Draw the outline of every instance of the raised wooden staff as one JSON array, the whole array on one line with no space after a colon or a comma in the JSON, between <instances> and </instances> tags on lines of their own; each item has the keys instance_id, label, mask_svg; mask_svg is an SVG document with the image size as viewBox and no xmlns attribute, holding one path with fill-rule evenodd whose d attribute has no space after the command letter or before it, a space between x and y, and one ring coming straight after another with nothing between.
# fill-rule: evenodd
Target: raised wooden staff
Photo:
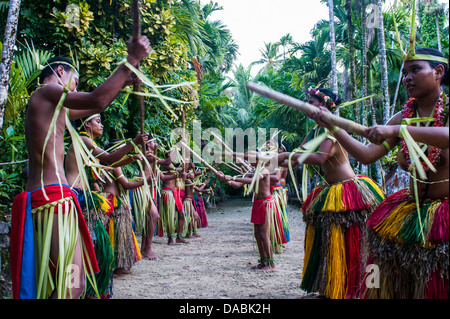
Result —
<instances>
[{"instance_id":1,"label":"raised wooden staff","mask_svg":"<svg viewBox=\"0 0 450 319\"><path fill-rule=\"evenodd\" d=\"M133 0L132 7L133 26L132 29L132 37L134 41L137 41L141 35L141 29L140 6L140 0ZM136 94L136 99L137 97L140 113L140 127L141 133L145 133L145 109L144 100L142 95ZM133 92L141 92L141 83L136 83L133 87ZM144 153L146 148L144 143L142 146Z\"/></svg>"},{"instance_id":2,"label":"raised wooden staff","mask_svg":"<svg viewBox=\"0 0 450 319\"><path fill-rule=\"evenodd\" d=\"M250 90L261 95L280 103L298 110L306 114L306 115L310 115L317 111L317 107L310 104L297 99L274 90L257 84L253 82L248 82L246 87ZM364 126L347 119L337 116L331 113L323 113L322 118L323 121L341 128L348 132L353 133L365 137L365 131L367 127Z\"/></svg>"}]
</instances>

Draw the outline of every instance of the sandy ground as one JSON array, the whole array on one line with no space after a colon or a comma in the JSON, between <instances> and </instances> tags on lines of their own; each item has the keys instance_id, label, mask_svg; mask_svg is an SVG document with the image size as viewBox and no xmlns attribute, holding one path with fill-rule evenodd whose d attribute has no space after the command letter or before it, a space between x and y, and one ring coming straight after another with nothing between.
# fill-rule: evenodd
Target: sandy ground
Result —
<instances>
[{"instance_id":1,"label":"sandy ground","mask_svg":"<svg viewBox=\"0 0 450 319\"><path fill-rule=\"evenodd\" d=\"M167 239L154 236L152 248L160 259L153 261L144 259L136 263L132 269L133 273L114 278L113 299L261 299L296 299L309 297L299 287L301 280L305 226L302 220L299 208L290 204L288 208L288 215L291 228L291 241L285 245L283 254L275 255L276 271L266 272L251 269L257 262L259 257L252 239L252 227L250 223L251 199L230 199L226 202L218 203L216 207L207 209L209 227L199 229L200 238L189 239L189 244L167 245ZM140 234L136 235L140 242Z\"/></svg>"}]
</instances>

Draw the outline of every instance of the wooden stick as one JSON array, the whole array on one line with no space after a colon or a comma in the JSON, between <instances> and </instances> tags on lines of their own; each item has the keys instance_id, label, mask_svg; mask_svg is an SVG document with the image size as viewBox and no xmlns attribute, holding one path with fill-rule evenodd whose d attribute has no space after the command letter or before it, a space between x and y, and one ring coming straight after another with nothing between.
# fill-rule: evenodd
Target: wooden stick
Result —
<instances>
[{"instance_id":1,"label":"wooden stick","mask_svg":"<svg viewBox=\"0 0 450 319\"><path fill-rule=\"evenodd\" d=\"M183 109L182 114L182 142L185 143L186 143L186 139L185 124L185 112ZM186 172L186 150L183 146L182 150L183 166L183 172Z\"/></svg>"},{"instance_id":2,"label":"wooden stick","mask_svg":"<svg viewBox=\"0 0 450 319\"><path fill-rule=\"evenodd\" d=\"M200 156L188 146L183 142L181 140L180 144L183 148L184 147L192 153L194 157L195 157L200 161L213 172L217 175L220 173L215 169Z\"/></svg>"},{"instance_id":3,"label":"wooden stick","mask_svg":"<svg viewBox=\"0 0 450 319\"><path fill-rule=\"evenodd\" d=\"M132 37L135 42L140 38L141 34L141 25L140 4L140 0L133 0L132 7L133 26L132 27ZM141 133L145 133L145 106L143 96L136 94L135 97L137 98L140 112L140 127ZM138 83L133 85L133 92L141 92L141 85L142 84ZM144 154L146 148L145 144L146 143L142 144L143 152Z\"/></svg>"},{"instance_id":4,"label":"wooden stick","mask_svg":"<svg viewBox=\"0 0 450 319\"><path fill-rule=\"evenodd\" d=\"M157 153L158 147L156 144L154 150L155 159L153 163L152 164L152 170L155 175L156 173L156 164L158 159L157 158Z\"/></svg>"},{"instance_id":5,"label":"wooden stick","mask_svg":"<svg viewBox=\"0 0 450 319\"><path fill-rule=\"evenodd\" d=\"M239 170L225 162L220 163L225 165L234 171L240 174L244 173L243 172L242 169Z\"/></svg>"},{"instance_id":6,"label":"wooden stick","mask_svg":"<svg viewBox=\"0 0 450 319\"><path fill-rule=\"evenodd\" d=\"M275 101L293 108L298 110L308 115L309 115L317 111L317 107L310 104L297 99L274 90L257 84L252 82L248 82L246 86L248 89L259 94ZM353 133L365 137L365 133L366 127L350 120L337 116L331 113L325 113L321 116L323 121L336 126L340 127L348 132Z\"/></svg>"}]
</instances>

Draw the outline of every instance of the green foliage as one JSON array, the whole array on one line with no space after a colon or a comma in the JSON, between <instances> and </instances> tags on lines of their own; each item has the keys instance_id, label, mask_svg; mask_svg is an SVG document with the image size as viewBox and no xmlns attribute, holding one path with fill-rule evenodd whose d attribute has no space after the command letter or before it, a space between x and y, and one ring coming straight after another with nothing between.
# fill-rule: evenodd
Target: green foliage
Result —
<instances>
[{"instance_id":1,"label":"green foliage","mask_svg":"<svg viewBox=\"0 0 450 319\"><path fill-rule=\"evenodd\" d=\"M0 165L0 220L4 220L4 215L9 209L15 194L23 190L24 184L22 173L25 163L16 164ZM2 135L0 135L0 148L2 151L0 154L0 163L15 163L23 160L25 155L23 151L25 148L24 135L16 133L14 128L12 125L3 129ZM17 120L18 124L16 126L19 130L23 130L23 120Z\"/></svg>"}]
</instances>

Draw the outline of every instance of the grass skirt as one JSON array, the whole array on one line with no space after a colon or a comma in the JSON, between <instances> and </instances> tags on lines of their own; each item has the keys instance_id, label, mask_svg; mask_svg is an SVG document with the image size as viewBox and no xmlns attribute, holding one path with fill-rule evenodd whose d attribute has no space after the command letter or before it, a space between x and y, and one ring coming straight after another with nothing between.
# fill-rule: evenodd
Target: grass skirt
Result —
<instances>
[{"instance_id":1,"label":"grass skirt","mask_svg":"<svg viewBox=\"0 0 450 319\"><path fill-rule=\"evenodd\" d=\"M272 245L272 251L276 252L278 247L282 246L283 244L287 243L285 238L280 215L278 211L276 200L271 196L264 199L255 199L253 203L252 212L251 222L254 224L263 224L267 223L269 231L269 238Z\"/></svg>"},{"instance_id":2,"label":"grass skirt","mask_svg":"<svg viewBox=\"0 0 450 319\"><path fill-rule=\"evenodd\" d=\"M158 229L157 233L159 237L164 237L164 235L169 238L174 238L176 234L178 217L176 206L175 198L172 190L167 190L163 189L161 192L161 196L159 204L159 212L160 218L158 224Z\"/></svg>"},{"instance_id":3,"label":"grass skirt","mask_svg":"<svg viewBox=\"0 0 450 319\"><path fill-rule=\"evenodd\" d=\"M196 198L196 205L197 211L199 215L200 219L200 221L197 226L199 228L203 228L208 227L208 223L207 216L204 203L203 196L199 194L195 194L194 192L194 198Z\"/></svg>"},{"instance_id":4,"label":"grass skirt","mask_svg":"<svg viewBox=\"0 0 450 319\"><path fill-rule=\"evenodd\" d=\"M285 189L281 186L275 186L272 191L272 195L276 202L278 211L280 215L284 235L286 242L290 242L290 227L287 214L287 194Z\"/></svg>"},{"instance_id":5,"label":"grass skirt","mask_svg":"<svg viewBox=\"0 0 450 319\"><path fill-rule=\"evenodd\" d=\"M449 249L448 245L449 233L449 204L448 199L426 200L419 201L419 215L414 197L410 194L408 189L404 189L389 196L370 217L367 223L369 229L368 246L369 257L367 263L375 265L379 268L379 276L378 289L373 280L369 279L369 272L363 283L361 298L429 299L448 298L449 282L448 268L449 264Z\"/></svg>"},{"instance_id":6,"label":"grass skirt","mask_svg":"<svg viewBox=\"0 0 450 319\"><path fill-rule=\"evenodd\" d=\"M194 198L190 197L184 197L183 199L183 203L184 209L183 209L185 217L185 221L184 226L183 233L186 234L189 232L188 228L190 223L194 220L194 211L196 211L194 204ZM195 233L198 231L197 224L197 222L193 222L192 225L193 225L192 232Z\"/></svg>"},{"instance_id":7,"label":"grass skirt","mask_svg":"<svg viewBox=\"0 0 450 319\"><path fill-rule=\"evenodd\" d=\"M67 185L50 185L45 187L45 191L48 198L45 198L43 189L39 189L32 192L22 192L15 197L12 209L11 234L11 273L13 284L13 298L40 299L48 299L55 290L57 298L62 299L71 294L70 284L73 275L69 270L74 266L73 262L77 241L81 241L82 249L84 273L91 274L98 272L99 270L92 242L76 196ZM55 242L53 225L56 219L58 223L58 238L59 254L57 260L51 260L51 247ZM95 284L95 279L86 275L87 279ZM77 268L72 268L76 272Z\"/></svg>"},{"instance_id":8,"label":"grass skirt","mask_svg":"<svg viewBox=\"0 0 450 319\"><path fill-rule=\"evenodd\" d=\"M309 195L302 206L303 218L306 224L305 251L301 288L308 292L316 292L332 299L355 298L359 296L359 292L364 258L362 257L365 234L365 223L368 217L384 198L383 192L371 179L363 175L359 175L353 179L330 185L320 185Z\"/></svg>"},{"instance_id":9,"label":"grass skirt","mask_svg":"<svg viewBox=\"0 0 450 319\"><path fill-rule=\"evenodd\" d=\"M98 292L101 299L107 299L111 298L112 292L112 280L114 265L115 265L114 252L109 235L106 229L109 225L109 214L111 214L114 208L112 204L107 199L104 194L92 191L86 200L83 190L77 190L77 196L92 239L97 260L100 271L95 274ZM86 294L89 296L96 296L96 293L90 282L86 282Z\"/></svg>"},{"instance_id":10,"label":"grass skirt","mask_svg":"<svg viewBox=\"0 0 450 319\"><path fill-rule=\"evenodd\" d=\"M131 269L135 262L139 261L142 257L139 248L132 226L132 219L131 208L126 198L124 197L117 198L115 195L110 195L108 199L117 203L117 204L112 215L113 226L110 222L110 229L109 228L110 237L113 237L113 245L115 254L116 268L123 268L127 270ZM114 236L110 236L113 232ZM116 199L112 198L116 197Z\"/></svg>"}]
</instances>

